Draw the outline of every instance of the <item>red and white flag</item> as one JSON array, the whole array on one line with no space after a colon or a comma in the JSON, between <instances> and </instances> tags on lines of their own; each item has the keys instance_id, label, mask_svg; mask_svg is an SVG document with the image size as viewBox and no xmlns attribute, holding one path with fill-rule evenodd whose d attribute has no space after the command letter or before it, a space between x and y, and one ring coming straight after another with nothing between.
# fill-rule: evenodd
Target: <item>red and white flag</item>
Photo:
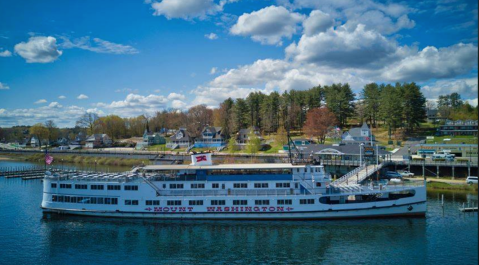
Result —
<instances>
[{"instance_id":1,"label":"red and white flag","mask_svg":"<svg viewBox=\"0 0 479 265\"><path fill-rule=\"evenodd\" d=\"M53 161L54 159L53 157L48 154L45 155L45 160L46 164L50 165Z\"/></svg>"}]
</instances>

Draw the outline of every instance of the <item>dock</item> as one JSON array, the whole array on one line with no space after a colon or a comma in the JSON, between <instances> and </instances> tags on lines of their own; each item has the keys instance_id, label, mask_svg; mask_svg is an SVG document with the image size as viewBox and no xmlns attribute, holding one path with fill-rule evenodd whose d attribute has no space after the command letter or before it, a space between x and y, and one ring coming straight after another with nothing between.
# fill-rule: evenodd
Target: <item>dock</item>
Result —
<instances>
[{"instance_id":1,"label":"dock","mask_svg":"<svg viewBox=\"0 0 479 265\"><path fill-rule=\"evenodd\" d=\"M30 167L14 167L0 168L0 177L9 178L21 178L22 180L26 180L43 179L46 171L49 171L53 173L79 173L79 171L73 170L64 170L57 168L48 168L45 170L45 167L34 166Z\"/></svg>"}]
</instances>

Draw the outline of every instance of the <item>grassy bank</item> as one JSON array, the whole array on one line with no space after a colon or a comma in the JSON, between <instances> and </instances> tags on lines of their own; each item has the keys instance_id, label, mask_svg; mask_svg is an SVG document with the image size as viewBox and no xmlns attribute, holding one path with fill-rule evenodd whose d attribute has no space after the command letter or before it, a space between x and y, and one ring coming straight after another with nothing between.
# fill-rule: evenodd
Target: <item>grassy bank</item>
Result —
<instances>
[{"instance_id":1,"label":"grassy bank","mask_svg":"<svg viewBox=\"0 0 479 265\"><path fill-rule=\"evenodd\" d=\"M427 190L431 190L435 191L440 190L455 191L476 192L478 191L478 185L476 184L469 185L467 184L452 184L440 182L430 182L428 183L427 184Z\"/></svg>"},{"instance_id":2,"label":"grassy bank","mask_svg":"<svg viewBox=\"0 0 479 265\"><path fill-rule=\"evenodd\" d=\"M58 155L53 155L55 160L58 165L63 160L64 163L70 163L82 165L95 165L95 163L98 165L121 166L133 166L138 165L142 163L146 165L151 162L147 159L129 159L114 157L95 157L91 156L71 155L60 155L56 154ZM20 160L32 162L44 162L45 156L44 154L35 154L27 155L12 154L4 157L11 157L15 159Z\"/></svg>"}]
</instances>

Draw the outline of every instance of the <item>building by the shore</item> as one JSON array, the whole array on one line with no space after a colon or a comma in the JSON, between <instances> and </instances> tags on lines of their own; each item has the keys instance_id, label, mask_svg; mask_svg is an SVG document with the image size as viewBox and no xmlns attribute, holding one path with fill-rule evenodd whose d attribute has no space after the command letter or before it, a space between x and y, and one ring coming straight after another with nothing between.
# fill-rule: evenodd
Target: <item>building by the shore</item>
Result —
<instances>
[{"instance_id":1,"label":"building by the shore","mask_svg":"<svg viewBox=\"0 0 479 265\"><path fill-rule=\"evenodd\" d=\"M438 135L447 135L454 136L463 135L478 136L478 121L476 120L464 120L466 121L459 120L455 121L447 120L444 125L442 125L437 129L438 131Z\"/></svg>"}]
</instances>

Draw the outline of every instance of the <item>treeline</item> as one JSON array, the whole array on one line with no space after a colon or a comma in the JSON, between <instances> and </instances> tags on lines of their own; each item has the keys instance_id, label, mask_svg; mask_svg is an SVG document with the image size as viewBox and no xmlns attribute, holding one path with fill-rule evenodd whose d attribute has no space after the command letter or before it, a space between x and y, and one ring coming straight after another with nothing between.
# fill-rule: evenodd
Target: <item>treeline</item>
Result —
<instances>
[{"instance_id":1,"label":"treeline","mask_svg":"<svg viewBox=\"0 0 479 265\"><path fill-rule=\"evenodd\" d=\"M365 120L374 127L385 126L388 130L390 135L399 129L406 134L412 133L426 118L426 100L418 85L414 83L379 84L375 83L368 84L356 95L348 84L339 83L328 86L319 85L308 90L301 91L293 90L282 93L273 92L268 95L260 92L251 93L245 98L234 99L229 98L224 101L215 109L210 109L203 105L194 106L186 111L179 111L174 109L159 111L153 116L142 115L131 118L123 118L116 115L111 115L100 117L94 113L85 113L76 123L76 127L69 129L58 129L50 123L40 124L36 127L46 127L50 131L49 138L62 137L72 140L79 131L83 131L89 135L95 133L107 133L113 140L142 136L146 127L151 131L164 132L170 129L186 128L192 136L198 136L205 126L221 126L225 135L230 137L241 129L253 126L258 127L263 134L278 133L284 134L285 129L302 131L309 111L320 108L327 108L334 116L335 123L342 129L346 129L350 126L360 124ZM439 97L438 108L441 116L449 118L477 119L477 107L473 107L461 100L460 95L454 94ZM14 127L8 129L0 130L0 139L6 139L6 141L21 140L31 127ZM307 127L311 128L316 121L310 121ZM316 114L309 117L318 117Z\"/></svg>"}]
</instances>

